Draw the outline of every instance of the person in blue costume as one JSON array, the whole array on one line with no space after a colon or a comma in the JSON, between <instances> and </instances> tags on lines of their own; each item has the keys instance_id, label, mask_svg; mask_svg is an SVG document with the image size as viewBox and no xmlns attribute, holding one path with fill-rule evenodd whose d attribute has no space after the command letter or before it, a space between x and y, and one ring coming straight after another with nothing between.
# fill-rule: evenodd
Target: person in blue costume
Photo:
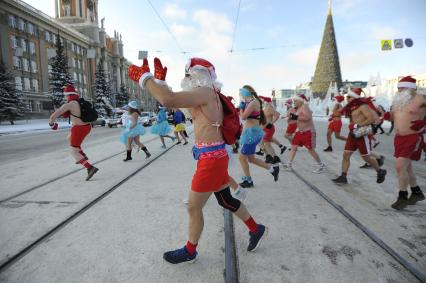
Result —
<instances>
[{"instance_id":1,"label":"person in blue costume","mask_svg":"<svg viewBox=\"0 0 426 283\"><path fill-rule=\"evenodd\" d=\"M251 163L268 170L274 176L274 181L278 181L279 172L279 168L278 164L273 165L266 163L262 160L256 158L255 155L256 147L263 138L264 132L260 125L266 124L265 116L262 110L262 102L253 88L249 84L240 89L240 95L242 99L239 107L240 109L240 116L244 123L244 127L240 139L241 150L239 158L242 170L244 175L240 186L244 188L253 187L254 185L250 173L249 163Z\"/></svg>"},{"instance_id":2,"label":"person in blue costume","mask_svg":"<svg viewBox=\"0 0 426 283\"><path fill-rule=\"evenodd\" d=\"M134 142L138 147L138 152L141 148L145 153L148 159L151 155L145 145L140 142L140 136L145 134L145 130L139 120L140 114L141 114L136 101L130 101L128 104L129 108L128 112L128 120L126 124L125 124L120 136L120 141L126 145L127 155L123 161L127 161L132 160L131 151L132 153L132 143Z\"/></svg>"},{"instance_id":3,"label":"person in blue costume","mask_svg":"<svg viewBox=\"0 0 426 283\"><path fill-rule=\"evenodd\" d=\"M168 123L167 118L166 112L165 111L165 107L160 106L159 110L157 114L156 124L154 124L151 128L151 133L154 134L159 135L162 143L162 148L166 148L165 142L164 138L166 137L171 139L173 143L176 138L172 136L168 135L172 130Z\"/></svg>"},{"instance_id":4,"label":"person in blue costume","mask_svg":"<svg viewBox=\"0 0 426 283\"><path fill-rule=\"evenodd\" d=\"M173 117L173 121L175 128L174 132L177 139L178 139L178 143L176 144L180 144L181 142L181 138L180 140L179 135L181 136L181 137L184 141L184 145L188 144L188 142L185 136L184 132L186 131L185 124L185 117L183 113L180 109L175 109L175 111Z\"/></svg>"}]
</instances>

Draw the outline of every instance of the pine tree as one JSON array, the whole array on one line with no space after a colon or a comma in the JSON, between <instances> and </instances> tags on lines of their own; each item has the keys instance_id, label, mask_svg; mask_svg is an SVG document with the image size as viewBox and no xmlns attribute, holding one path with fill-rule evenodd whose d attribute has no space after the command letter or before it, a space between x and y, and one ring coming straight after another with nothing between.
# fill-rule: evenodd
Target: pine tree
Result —
<instances>
[{"instance_id":1,"label":"pine tree","mask_svg":"<svg viewBox=\"0 0 426 283\"><path fill-rule=\"evenodd\" d=\"M98 65L95 75L95 98L96 96L95 108L99 115L104 117L111 116L113 107L110 102L111 92L111 87L109 82L107 81L104 69L103 68L103 61L101 60Z\"/></svg>"},{"instance_id":2,"label":"pine tree","mask_svg":"<svg viewBox=\"0 0 426 283\"><path fill-rule=\"evenodd\" d=\"M56 56L51 59L51 65L52 67L50 75L50 83L52 95L53 104L55 108L58 108L65 102L63 94L63 88L68 84L72 84L75 82L71 78L70 74L68 72L68 59L64 53L64 48L61 42L59 33L56 38Z\"/></svg>"},{"instance_id":3,"label":"pine tree","mask_svg":"<svg viewBox=\"0 0 426 283\"><path fill-rule=\"evenodd\" d=\"M13 126L15 121L18 117L22 117L26 111L26 107L21 95L16 92L16 88L14 79L8 70L3 63L0 63L0 121L9 121Z\"/></svg>"},{"instance_id":4,"label":"pine tree","mask_svg":"<svg viewBox=\"0 0 426 283\"><path fill-rule=\"evenodd\" d=\"M116 106L118 107L122 107L122 106L127 104L129 99L129 94L127 90L127 87L123 84L122 83L120 87L120 91L116 96Z\"/></svg>"}]
</instances>

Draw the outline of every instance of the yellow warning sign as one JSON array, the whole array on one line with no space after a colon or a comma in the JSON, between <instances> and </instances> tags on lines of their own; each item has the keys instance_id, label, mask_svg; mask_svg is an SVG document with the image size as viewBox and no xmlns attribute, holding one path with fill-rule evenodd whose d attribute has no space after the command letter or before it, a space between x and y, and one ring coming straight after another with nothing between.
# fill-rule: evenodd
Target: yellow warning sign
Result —
<instances>
[{"instance_id":1,"label":"yellow warning sign","mask_svg":"<svg viewBox=\"0 0 426 283\"><path fill-rule=\"evenodd\" d=\"M385 51L392 50L392 40L381 40L381 47L382 51Z\"/></svg>"}]
</instances>

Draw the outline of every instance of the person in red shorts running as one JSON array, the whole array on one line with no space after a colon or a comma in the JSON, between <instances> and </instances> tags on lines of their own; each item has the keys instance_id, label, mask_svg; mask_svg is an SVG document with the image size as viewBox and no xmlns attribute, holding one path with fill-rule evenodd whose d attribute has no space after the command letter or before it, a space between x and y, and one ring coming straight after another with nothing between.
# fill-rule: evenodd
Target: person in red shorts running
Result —
<instances>
[{"instance_id":1,"label":"person in red shorts running","mask_svg":"<svg viewBox=\"0 0 426 283\"><path fill-rule=\"evenodd\" d=\"M81 113L79 101L80 98L75 89L72 85L68 85L64 90L64 94L67 100L67 102L58 109L50 116L49 120L49 124L53 130L57 130L58 126L56 119L61 116L66 118L70 117L71 122L72 124L70 138L70 142L71 154L74 158L76 160L76 164L80 164L86 168L88 174L85 181L88 181L99 170L89 163L87 155L82 151L81 145L86 136L90 133L91 129L91 124L81 121Z\"/></svg>"},{"instance_id":2,"label":"person in red shorts running","mask_svg":"<svg viewBox=\"0 0 426 283\"><path fill-rule=\"evenodd\" d=\"M426 198L417 183L416 176L413 169L412 161L418 161L421 156L424 143L424 139L423 135L426 128L426 122L425 118L426 112L426 90L417 90L415 79L409 76L401 79L398 84L398 91L393 100L391 118L393 118L395 129L395 138L394 140L396 164L395 165L399 181L399 194L397 200L390 206L397 210L402 210L408 205L413 205ZM411 186L411 196L408 198L407 186Z\"/></svg>"},{"instance_id":3,"label":"person in red shorts running","mask_svg":"<svg viewBox=\"0 0 426 283\"><path fill-rule=\"evenodd\" d=\"M262 139L262 147L266 153L266 158L265 162L273 164L280 163L281 161L279 157L276 154L271 144L273 141L273 137L275 132L275 128L274 123L279 119L280 115L275 109L272 104L272 99L268 97L258 96L264 101L263 107L263 111L265 116L266 124L262 126L265 134Z\"/></svg>"},{"instance_id":4,"label":"person in red shorts running","mask_svg":"<svg viewBox=\"0 0 426 283\"><path fill-rule=\"evenodd\" d=\"M371 101L366 98L361 98L362 88L352 88L347 95L348 103L343 109L343 113L350 118L350 124L349 126L350 132L347 138L344 150L342 162L342 172L340 176L332 181L338 184L347 184L347 174L350 164L350 159L353 153L358 149L364 161L370 164L377 171L377 178L376 182L380 183L384 182L387 171L380 168L379 164L374 155L372 157L371 146L371 140L369 137L373 130L372 126L374 125L376 118Z\"/></svg>"},{"instance_id":5,"label":"person in red shorts running","mask_svg":"<svg viewBox=\"0 0 426 283\"><path fill-rule=\"evenodd\" d=\"M203 213L203 208L210 196L214 193L219 205L231 211L247 225L250 237L247 251L254 251L266 234L267 230L265 226L256 222L249 213L245 205L231 195L229 186L228 163L229 159L222 134L218 127L222 124L224 115L218 92L220 85L217 81L214 66L206 60L199 58L191 58L185 68L185 78L181 81L183 92L173 92L165 85L166 67L163 67L159 59L155 57L154 61L155 73L155 80L150 71L147 59L145 59L141 68L134 65L129 67L129 77L140 84L144 88L158 101L167 108L189 108L193 119L194 127L195 145L193 149L193 154L198 163L192 182L188 205L189 221L189 236L186 245L182 248L164 253L163 258L168 262L174 264L194 261L198 255L196 249L204 226Z\"/></svg>"},{"instance_id":6,"label":"person in red shorts running","mask_svg":"<svg viewBox=\"0 0 426 283\"><path fill-rule=\"evenodd\" d=\"M334 132L335 138L341 140L346 141L346 137L344 137L340 135L342 127L342 110L343 108L342 103L344 99L344 95L338 95L333 98L336 102L332 110L332 114L330 118L327 133L327 139L328 147L324 149L325 152L329 152L333 151L332 146L332 135Z\"/></svg>"},{"instance_id":7,"label":"person in red shorts running","mask_svg":"<svg viewBox=\"0 0 426 283\"><path fill-rule=\"evenodd\" d=\"M286 138L289 140L290 144L292 143L292 140L297 129L297 119L294 117L297 117L291 114L296 114L297 109L294 107L293 106L293 101L294 100L290 99L286 101L287 111L287 117L286 115L288 125L284 136Z\"/></svg>"},{"instance_id":8,"label":"person in red shorts running","mask_svg":"<svg viewBox=\"0 0 426 283\"><path fill-rule=\"evenodd\" d=\"M289 171L293 170L292 169L292 164L296 154L298 147L303 146L308 149L309 154L313 157L316 162L318 167L312 172L319 173L323 172L325 168L325 164L321 160L315 149L316 145L316 131L313 122L312 116L312 112L309 107L306 103L308 100L304 94L299 94L292 98L295 105L296 113L290 113L292 119L297 121L297 126L298 130L292 140L291 150L289 154L289 162L283 166Z\"/></svg>"}]
</instances>

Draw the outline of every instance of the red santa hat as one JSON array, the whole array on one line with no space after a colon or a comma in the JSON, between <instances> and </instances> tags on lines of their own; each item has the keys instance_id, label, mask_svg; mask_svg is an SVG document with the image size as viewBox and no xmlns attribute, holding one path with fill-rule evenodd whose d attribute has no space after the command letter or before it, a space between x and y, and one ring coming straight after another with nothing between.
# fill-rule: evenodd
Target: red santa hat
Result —
<instances>
[{"instance_id":1,"label":"red santa hat","mask_svg":"<svg viewBox=\"0 0 426 283\"><path fill-rule=\"evenodd\" d=\"M363 91L361 88L353 88L348 92L347 96L355 98L360 98Z\"/></svg>"},{"instance_id":2,"label":"red santa hat","mask_svg":"<svg viewBox=\"0 0 426 283\"><path fill-rule=\"evenodd\" d=\"M187 64L185 68L185 73L189 75L193 72L202 71L208 71L211 77L212 81L215 81L217 78L213 64L206 60L201 58L194 57L189 59Z\"/></svg>"},{"instance_id":3,"label":"red santa hat","mask_svg":"<svg viewBox=\"0 0 426 283\"><path fill-rule=\"evenodd\" d=\"M272 99L268 97L263 96L259 96L259 98L261 98L264 102L268 103L272 103Z\"/></svg>"},{"instance_id":4,"label":"red santa hat","mask_svg":"<svg viewBox=\"0 0 426 283\"><path fill-rule=\"evenodd\" d=\"M298 100L303 102L307 102L308 100L306 96L302 93L300 93L298 94L291 99L296 100Z\"/></svg>"},{"instance_id":5,"label":"red santa hat","mask_svg":"<svg viewBox=\"0 0 426 283\"><path fill-rule=\"evenodd\" d=\"M407 76L400 79L397 85L398 88L404 88L417 89L416 83L416 79L415 79L410 76Z\"/></svg>"},{"instance_id":6,"label":"red santa hat","mask_svg":"<svg viewBox=\"0 0 426 283\"><path fill-rule=\"evenodd\" d=\"M69 84L64 88L63 93L65 95L78 95L78 94L75 89L73 85Z\"/></svg>"},{"instance_id":7,"label":"red santa hat","mask_svg":"<svg viewBox=\"0 0 426 283\"><path fill-rule=\"evenodd\" d=\"M334 97L335 100L340 103L344 101L344 96L342 95L338 95Z\"/></svg>"},{"instance_id":8,"label":"red santa hat","mask_svg":"<svg viewBox=\"0 0 426 283\"><path fill-rule=\"evenodd\" d=\"M287 101L286 99L285 105L291 106L293 104L293 100L292 99L288 99Z\"/></svg>"}]
</instances>

